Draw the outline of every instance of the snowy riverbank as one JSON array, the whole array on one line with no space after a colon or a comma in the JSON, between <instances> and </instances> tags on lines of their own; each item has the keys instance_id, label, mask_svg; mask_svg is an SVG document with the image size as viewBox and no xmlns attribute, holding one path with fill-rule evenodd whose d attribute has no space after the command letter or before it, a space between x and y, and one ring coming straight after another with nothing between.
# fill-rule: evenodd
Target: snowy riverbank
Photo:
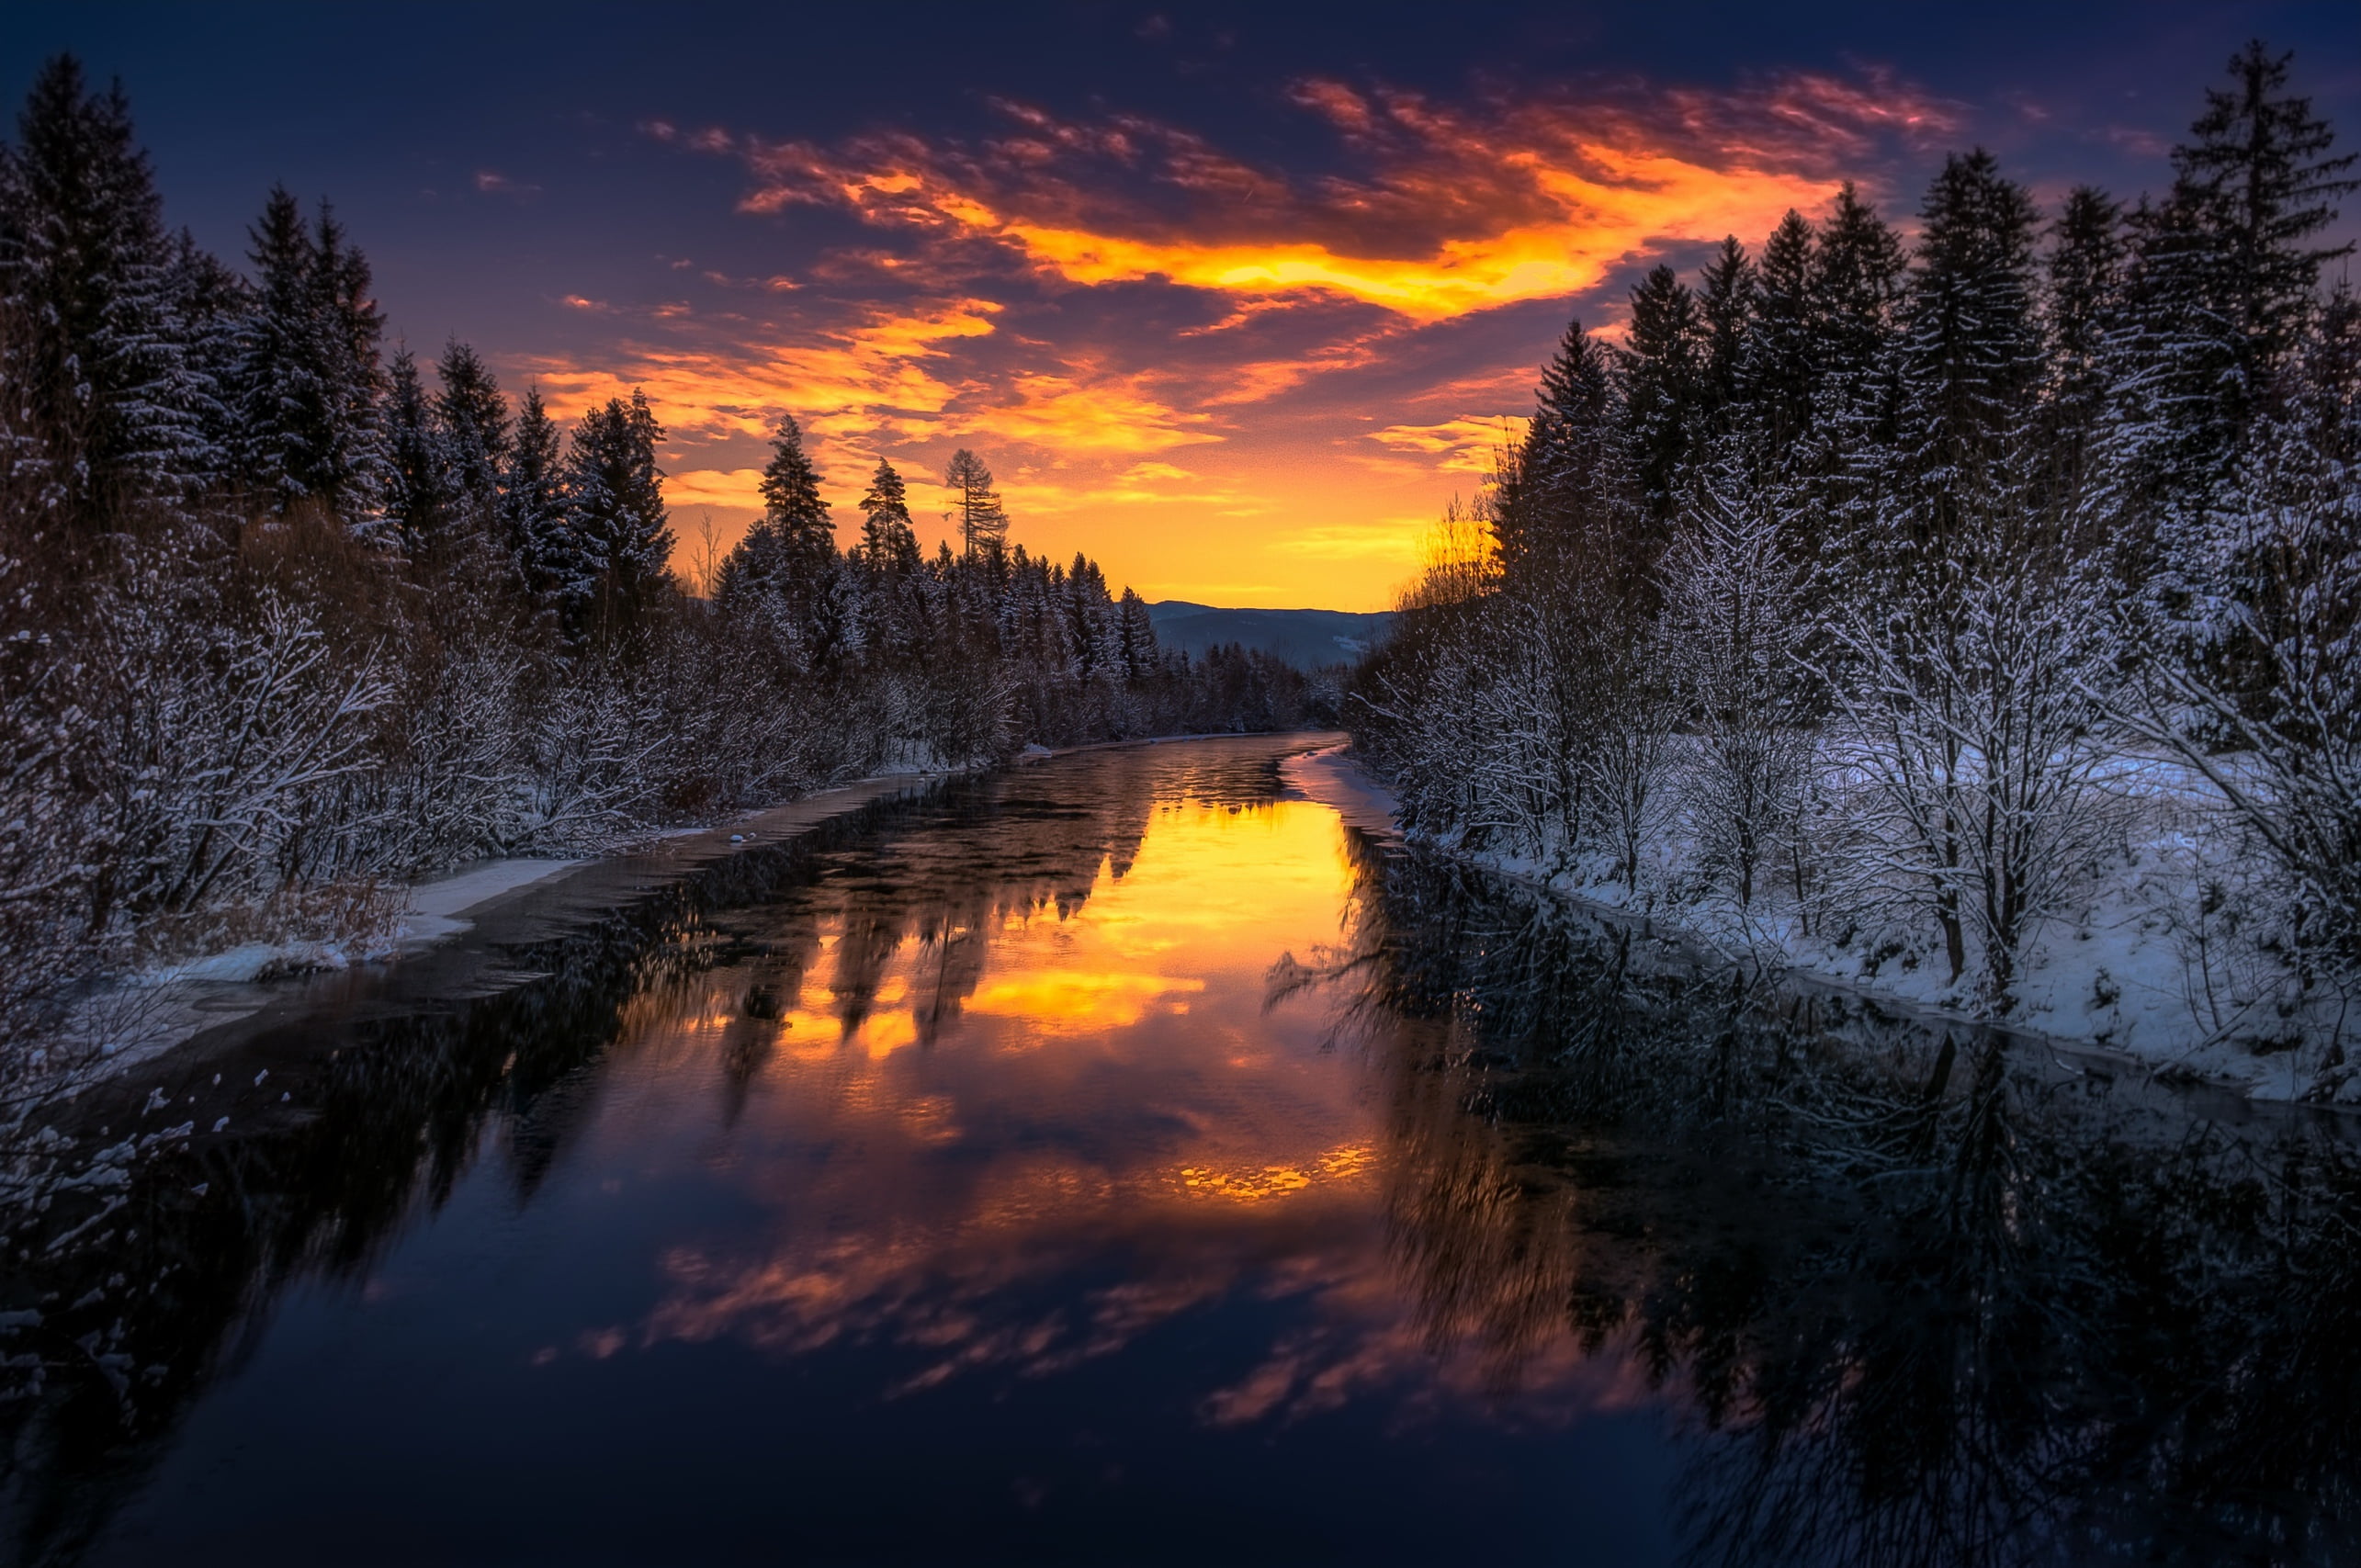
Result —
<instances>
[{"instance_id":1,"label":"snowy riverbank","mask_svg":"<svg viewBox=\"0 0 2361 1568\"><path fill-rule=\"evenodd\" d=\"M2125 807L2109 871L2070 918L2052 920L2032 945L2005 1028L2072 1052L2093 1054L2163 1077L2210 1081L2260 1100L2355 1100L2350 1085L2333 1097L2320 1094L2321 1042L2283 1048L2273 1034L2289 1026L2276 1011L2270 976L2258 974L2228 919L2210 933L2187 914L2205 906L2204 888L2235 869L2202 781L2159 761L2142 761L2118 769L2113 784ZM1663 932L1697 942L1730 962L1757 964L1859 993L1923 1015L1983 1026L1996 1021L1975 1008L1967 984L1950 984L1926 953L1881 953L1860 937L1847 944L1804 930L1793 912L1767 898L1748 911L1709 897L1666 897L1678 875L1645 878L1634 895L1602 863L1555 871L1525 858L1402 832L1393 795L1339 746L1288 760L1289 784L1364 830L1403 836L1597 910L1645 919Z\"/></svg>"},{"instance_id":2,"label":"snowy riverbank","mask_svg":"<svg viewBox=\"0 0 2361 1568\"><path fill-rule=\"evenodd\" d=\"M74 1032L98 1045L83 1087L149 1062L209 1029L253 1016L284 994L280 980L412 960L474 930L488 915L525 899L556 895L584 874L627 864L643 883L661 883L750 846L783 841L905 789L932 784L947 773L897 773L850 782L774 807L741 813L716 825L681 828L623 841L605 853L571 858L499 858L470 863L449 874L386 894L383 917L372 929L345 940L250 941L199 957L153 966L115 980L87 999L76 1015Z\"/></svg>"}]
</instances>

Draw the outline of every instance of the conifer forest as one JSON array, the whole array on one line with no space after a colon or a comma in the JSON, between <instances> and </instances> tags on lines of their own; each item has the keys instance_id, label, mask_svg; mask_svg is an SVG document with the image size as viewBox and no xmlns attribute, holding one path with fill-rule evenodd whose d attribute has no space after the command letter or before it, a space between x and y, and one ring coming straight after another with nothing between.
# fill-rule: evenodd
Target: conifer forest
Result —
<instances>
[{"instance_id":1,"label":"conifer forest","mask_svg":"<svg viewBox=\"0 0 2361 1568\"><path fill-rule=\"evenodd\" d=\"M2170 188L2130 199L2079 186L2046 212L1985 151L1951 154L1923 194L1912 243L1849 186L1817 222L1791 210L1768 235L1730 239L1692 279L1658 265L1632 290L1624 341L1603 344L1576 321L1541 373L1536 412L1473 505L1446 522L1392 643L1356 671L1348 719L1419 833L1706 931L1757 960L1879 979L2002 1020L2025 1017L2101 1039L2126 1034L2126 965L2150 965L2175 1017L2141 1043L2185 1073L2276 1055L2282 1095L2336 1100L2348 1091L2361 946L2361 317L2343 244L2322 243L2361 176L2291 78L2292 61L2257 42L2238 54L2173 153Z\"/></svg>"},{"instance_id":2,"label":"conifer forest","mask_svg":"<svg viewBox=\"0 0 2361 1568\"><path fill-rule=\"evenodd\" d=\"M327 205L268 191L235 265L171 231L127 101L61 57L43 70L22 110L0 187L0 439L9 456L0 503L0 713L8 755L0 816L0 1079L35 1080L80 989L112 971L211 952L253 937L364 949L400 911L390 891L482 857L581 853L884 769L926 770L1124 737L1294 727L1316 701L1303 675L1257 651L1226 648L1194 661L1160 653L1143 603L1083 556L1060 563L1028 554L975 452L954 459L961 550L921 553L901 475L882 459L860 499L860 540L842 551L795 419L778 423L759 524L720 559L698 563L664 502L661 411L635 393L560 429L531 386L513 400L468 344L450 342L427 365L389 343L365 252Z\"/></svg>"},{"instance_id":3,"label":"conifer forest","mask_svg":"<svg viewBox=\"0 0 2361 1568\"><path fill-rule=\"evenodd\" d=\"M1 28L0 593L0 1568L729 1568L749 1563L1610 1564L1616 1568L2338 1568L2361 1552L2361 7L2296 0L1756 7L1017 0L1008 4L301 6L24 0Z\"/></svg>"}]
</instances>

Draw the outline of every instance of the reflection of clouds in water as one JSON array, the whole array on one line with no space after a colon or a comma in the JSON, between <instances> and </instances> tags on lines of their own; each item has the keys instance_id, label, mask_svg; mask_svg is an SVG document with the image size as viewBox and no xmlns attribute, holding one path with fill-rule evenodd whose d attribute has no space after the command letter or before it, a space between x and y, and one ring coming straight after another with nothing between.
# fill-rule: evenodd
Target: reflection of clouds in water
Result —
<instances>
[{"instance_id":1,"label":"reflection of clouds in water","mask_svg":"<svg viewBox=\"0 0 2361 1568\"><path fill-rule=\"evenodd\" d=\"M1177 1317L1237 1301L1280 1310L1253 1369L1203 1394L1199 1418L1214 1426L1303 1416L1384 1388L1406 1411L1492 1394L1501 1383L1404 1292L1406 1260L1384 1216L1403 1179L1422 1180L1454 1112L1448 1093L1406 1124L1397 1092L1372 1090L1359 1054L1327 1053L1321 1005L1270 1005L1264 979L1280 955L1332 941L1357 903L1355 869L1334 812L1303 800L1242 808L1186 799L1139 810L1137 842L1078 853L1018 837L1011 860L1067 869L1032 877L1024 898L993 884L989 862L910 868L956 884L932 913L876 876L813 889L803 939L762 939L810 954L751 1104L739 1170L743 1188L773 1213L765 1243L679 1246L661 1260L666 1292L634 1337L642 1344L729 1338L786 1357L849 1344L898 1347L918 1361L886 1390L906 1397L974 1372L1050 1377L1126 1350ZM1564 1336L1547 1355L1524 1344L1525 1405L1594 1406L1606 1377ZM954 948L961 968L956 1009L938 1005ZM1482 1138L1440 1162L1452 1169L1492 1157ZM1080 1290L1066 1282L1106 1271L1112 1258L1122 1279Z\"/></svg>"}]
</instances>

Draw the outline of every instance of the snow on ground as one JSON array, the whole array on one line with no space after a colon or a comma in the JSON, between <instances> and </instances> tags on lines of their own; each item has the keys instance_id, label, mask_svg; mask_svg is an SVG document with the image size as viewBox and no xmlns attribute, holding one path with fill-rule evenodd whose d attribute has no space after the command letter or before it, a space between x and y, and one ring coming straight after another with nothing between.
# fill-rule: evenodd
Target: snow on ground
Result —
<instances>
[{"instance_id":1,"label":"snow on ground","mask_svg":"<svg viewBox=\"0 0 2361 1568\"><path fill-rule=\"evenodd\" d=\"M1340 744L1286 757L1280 766L1285 783L1305 797L1335 809L1350 827L1388 837L1398 836L1395 798L1346 754L1346 745Z\"/></svg>"},{"instance_id":2,"label":"snow on ground","mask_svg":"<svg viewBox=\"0 0 2361 1568\"><path fill-rule=\"evenodd\" d=\"M2072 918L2053 919L2030 942L2006 1026L2061 1044L2125 1057L2152 1070L2210 1078L2260 1100L2302 1099L2315 1083L2316 1053L2272 1047L2271 1037L2291 1029L2272 1005L2279 992L2267 965L2226 919L2207 927L2204 887L2240 876L2239 850L2210 785L2193 772L2163 759L2128 757L2108 771L2107 784L2123 805L2119 843L2109 871ZM1705 942L1725 957L1782 967L1927 1013L1983 1023L1969 982L1949 983L1941 955L1905 952L1875 957L1868 937L1842 945L1804 931L1792 905L1767 897L1745 911L1726 897L1668 898L1661 889L1681 883L1678 834L1653 846L1655 860L1634 896L1602 859L1558 871L1528 857L1440 843L1436 846L1586 905L1647 916L1657 925ZM1366 829L1398 834L1393 796L1339 746L1289 759L1282 767L1290 785Z\"/></svg>"},{"instance_id":3,"label":"snow on ground","mask_svg":"<svg viewBox=\"0 0 2361 1568\"><path fill-rule=\"evenodd\" d=\"M414 886L410 892L409 908L401 923L404 948L424 945L469 929L470 922L462 918L468 911L498 897L587 863L583 859L514 858L481 862L449 876Z\"/></svg>"}]
</instances>

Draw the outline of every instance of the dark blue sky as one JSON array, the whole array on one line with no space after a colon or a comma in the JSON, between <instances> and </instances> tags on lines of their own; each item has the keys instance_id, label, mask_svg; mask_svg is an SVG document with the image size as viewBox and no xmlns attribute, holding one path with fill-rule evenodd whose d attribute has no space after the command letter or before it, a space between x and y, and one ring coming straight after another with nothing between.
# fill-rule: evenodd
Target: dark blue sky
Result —
<instances>
[{"instance_id":1,"label":"dark blue sky","mask_svg":"<svg viewBox=\"0 0 2361 1568\"><path fill-rule=\"evenodd\" d=\"M1062 551L1083 543L1153 596L1369 604L1406 570L1418 522L1475 480L1480 432L1526 405L1522 387L1571 311L1611 329L1631 278L1657 258L1691 265L1723 222L1751 244L1777 210L1853 176L1903 219L1943 150L1983 142L2042 197L2090 179L2129 195L2163 183L2163 152L2250 35L2296 51L2299 85L2361 147L2361 4L2326 5L1478 6L185 6L17 5L0 44L0 88L17 101L41 59L64 49L126 85L175 220L230 256L272 181L334 203L374 262L391 327L426 355L457 333L567 408L623 384L648 384L671 425L675 507L735 527L768 419L804 416L830 479L849 486L879 454L929 474L955 445L976 446L1006 480L1020 535Z\"/></svg>"}]
</instances>

